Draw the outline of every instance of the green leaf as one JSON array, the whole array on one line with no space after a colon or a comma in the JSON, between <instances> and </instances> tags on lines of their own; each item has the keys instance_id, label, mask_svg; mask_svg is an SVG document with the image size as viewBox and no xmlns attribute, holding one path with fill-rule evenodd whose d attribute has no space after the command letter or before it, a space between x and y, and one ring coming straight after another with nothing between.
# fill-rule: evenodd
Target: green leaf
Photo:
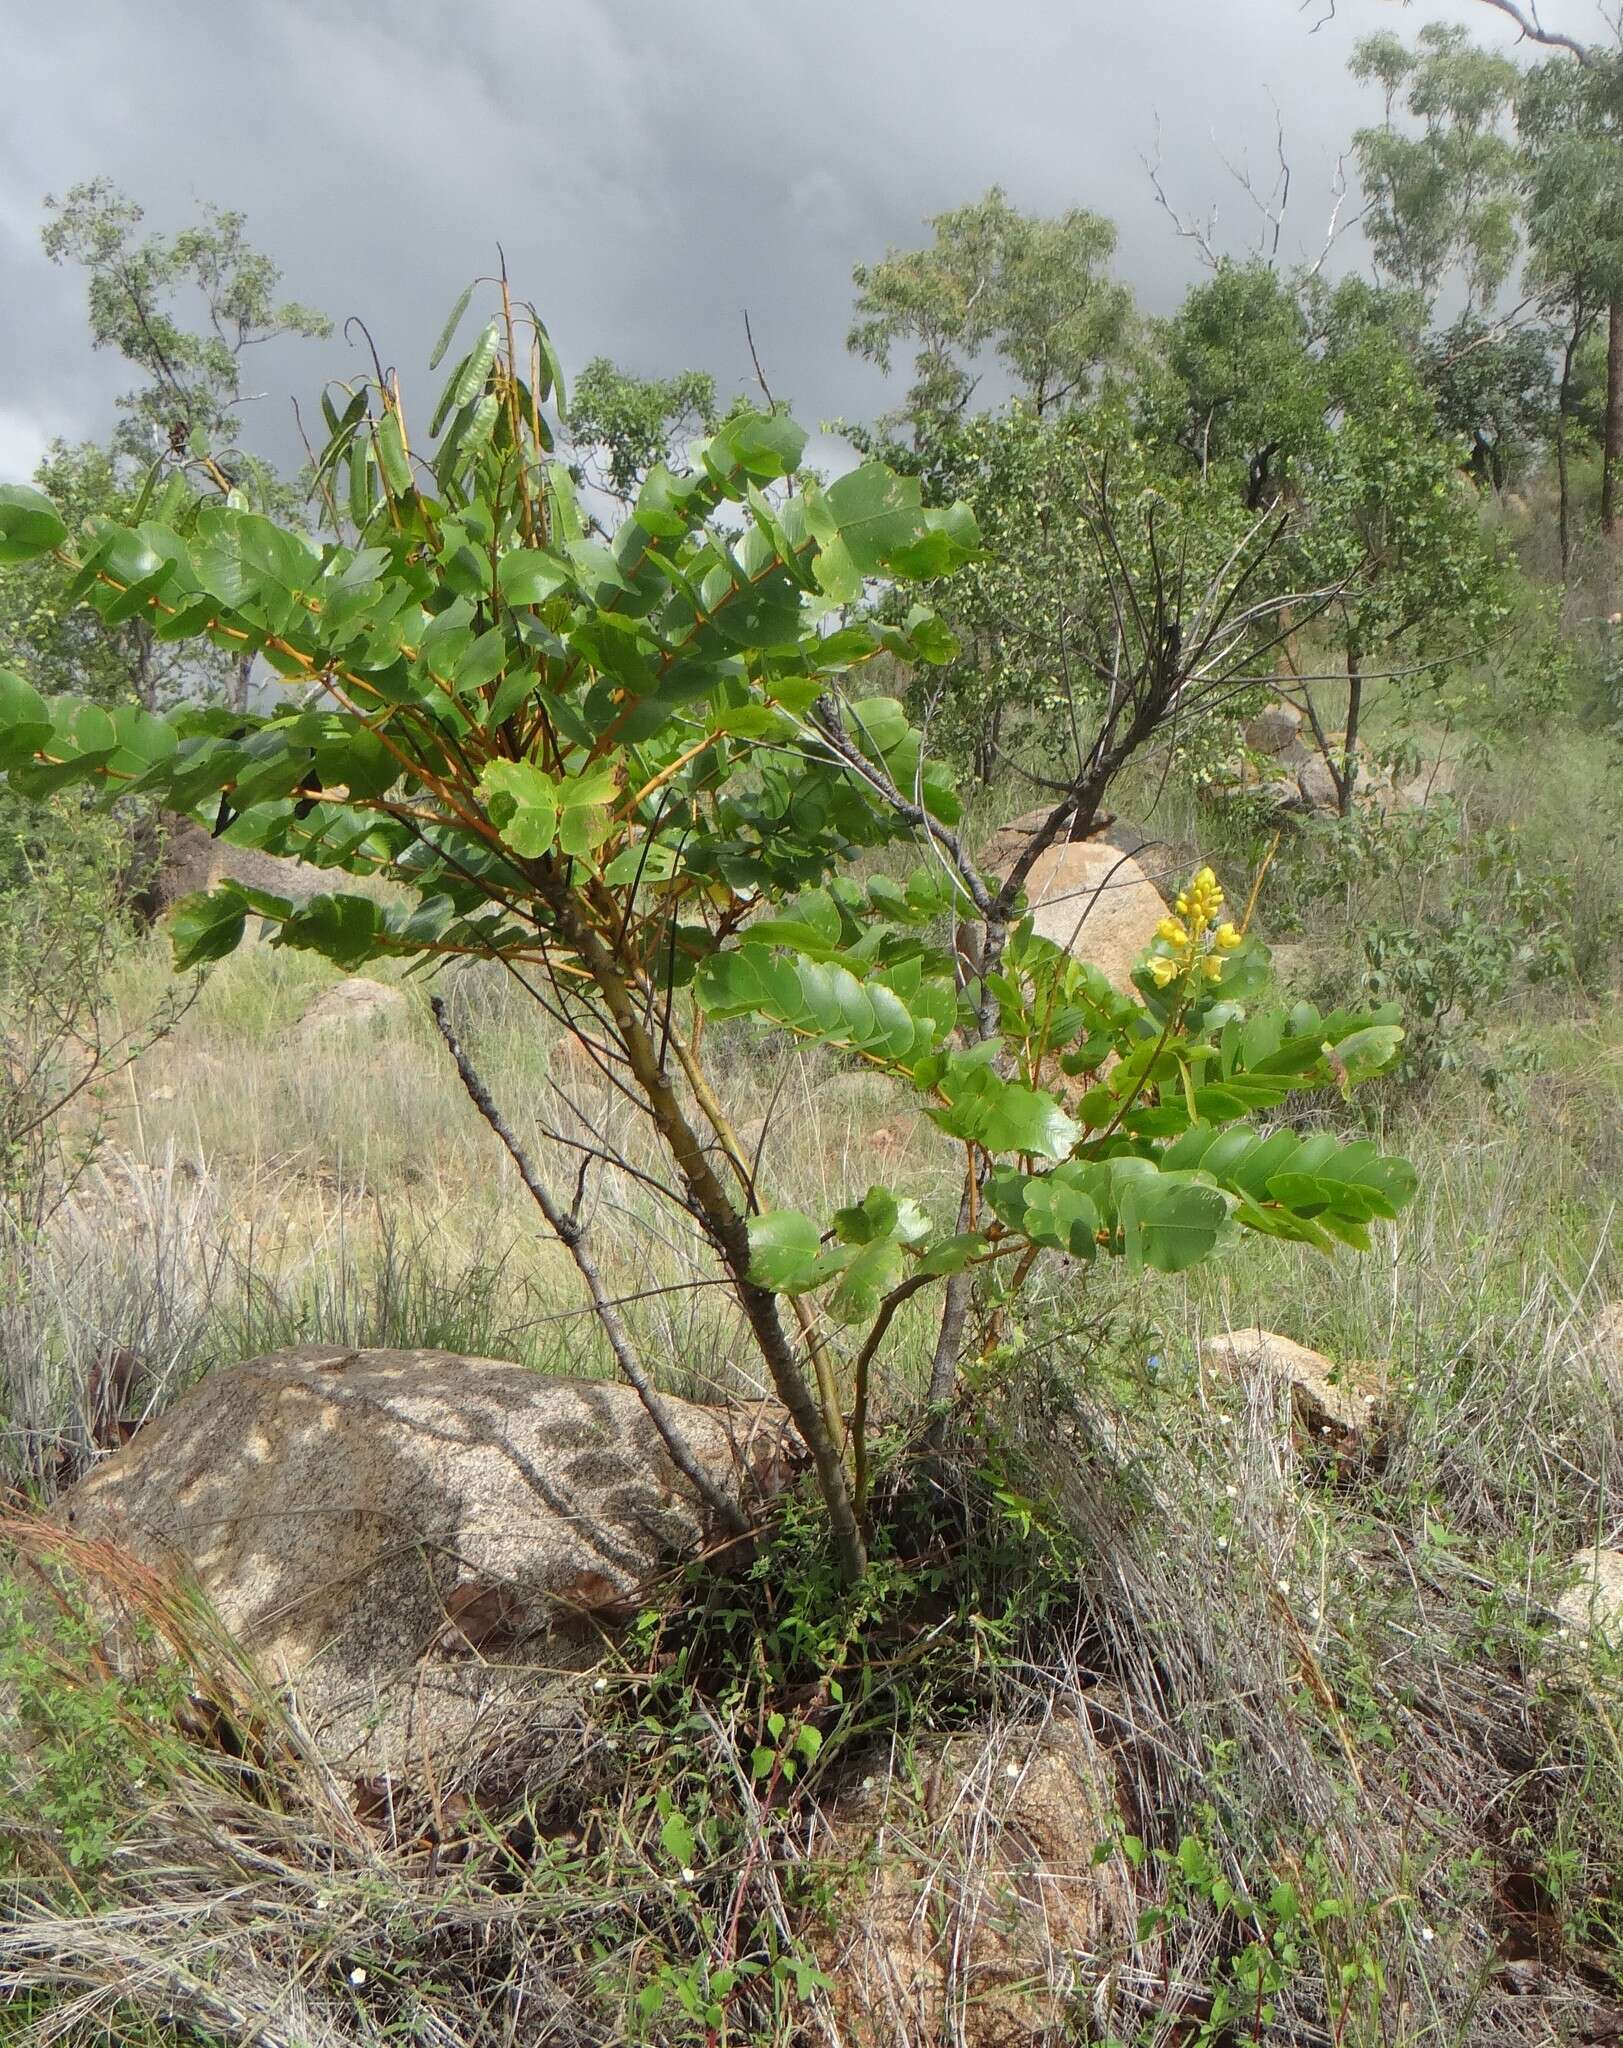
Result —
<instances>
[{"instance_id":1,"label":"green leaf","mask_svg":"<svg viewBox=\"0 0 1623 2048\"><path fill-rule=\"evenodd\" d=\"M828 1311L835 1321L843 1325L868 1322L874 1316L883 1297L896 1285L902 1274L903 1258L901 1247L894 1238L884 1237L858 1248L845 1264L828 1299Z\"/></svg>"},{"instance_id":2,"label":"green leaf","mask_svg":"<svg viewBox=\"0 0 1623 2048\"><path fill-rule=\"evenodd\" d=\"M697 1846L691 1825L680 1810L673 1810L664 1821L660 1834L661 1846L674 1863L683 1868L691 1868L696 1860Z\"/></svg>"},{"instance_id":3,"label":"green leaf","mask_svg":"<svg viewBox=\"0 0 1623 2048\"><path fill-rule=\"evenodd\" d=\"M538 858L551 851L557 835L559 810L557 785L549 775L530 762L498 760L487 763L478 782L490 817L504 843L523 858Z\"/></svg>"},{"instance_id":4,"label":"green leaf","mask_svg":"<svg viewBox=\"0 0 1623 2048\"><path fill-rule=\"evenodd\" d=\"M467 693L486 687L501 671L506 661L506 642L499 628L491 628L476 637L458 660L455 673L455 684L459 693Z\"/></svg>"},{"instance_id":5,"label":"green leaf","mask_svg":"<svg viewBox=\"0 0 1623 2048\"><path fill-rule=\"evenodd\" d=\"M758 1284L775 1292L800 1293L817 1284L821 1276L821 1234L815 1222L797 1211L774 1210L749 1218L750 1276Z\"/></svg>"},{"instance_id":6,"label":"green leaf","mask_svg":"<svg viewBox=\"0 0 1623 2048\"><path fill-rule=\"evenodd\" d=\"M1083 1132L1052 1095L1018 1082L1003 1079L985 1065L956 1054L939 1084L947 1106L926 1105L930 1118L951 1135L981 1144L991 1152L1015 1152L1058 1161L1068 1156Z\"/></svg>"},{"instance_id":7,"label":"green leaf","mask_svg":"<svg viewBox=\"0 0 1623 2048\"><path fill-rule=\"evenodd\" d=\"M282 922L273 942L279 946L314 952L350 972L377 957L382 950L378 941L386 928L385 911L373 898L356 894L321 894L314 897Z\"/></svg>"},{"instance_id":8,"label":"green leaf","mask_svg":"<svg viewBox=\"0 0 1623 2048\"><path fill-rule=\"evenodd\" d=\"M872 696L851 702L847 714L851 727L866 751L882 757L890 754L910 736L912 729L903 706L896 698L888 696Z\"/></svg>"},{"instance_id":9,"label":"green leaf","mask_svg":"<svg viewBox=\"0 0 1623 2048\"><path fill-rule=\"evenodd\" d=\"M1231 1202L1220 1190L1191 1183L1162 1180L1152 1170L1150 1174L1131 1179L1121 1191L1119 1206L1125 1256L1130 1272L1146 1265L1161 1273L1178 1273L1196 1264L1214 1249L1229 1229Z\"/></svg>"},{"instance_id":10,"label":"green leaf","mask_svg":"<svg viewBox=\"0 0 1623 2048\"><path fill-rule=\"evenodd\" d=\"M924 527L921 481L916 477L901 477L881 463L869 463L834 481L822 496L828 520L821 532L814 522L813 530L826 547L837 535L859 576L871 576L885 569L893 553L916 537Z\"/></svg>"},{"instance_id":11,"label":"green leaf","mask_svg":"<svg viewBox=\"0 0 1623 2048\"><path fill-rule=\"evenodd\" d=\"M222 958L234 951L244 936L250 899L240 886L228 883L210 892L198 892L180 898L168 917L175 967L181 971Z\"/></svg>"},{"instance_id":12,"label":"green leaf","mask_svg":"<svg viewBox=\"0 0 1623 2048\"><path fill-rule=\"evenodd\" d=\"M987 1240L981 1233L971 1232L953 1236L930 1248L918 1262L914 1271L935 1276L946 1276L961 1271L986 1249Z\"/></svg>"},{"instance_id":13,"label":"green leaf","mask_svg":"<svg viewBox=\"0 0 1623 2048\"><path fill-rule=\"evenodd\" d=\"M49 499L36 489L25 485L2 485L0 489L0 565L12 565L32 561L60 546L67 539L67 528Z\"/></svg>"},{"instance_id":14,"label":"green leaf","mask_svg":"<svg viewBox=\"0 0 1623 2048\"><path fill-rule=\"evenodd\" d=\"M748 476L765 482L791 475L801 460L807 440L805 432L784 413L750 413L741 414L723 424L711 439L711 456L727 469L740 469Z\"/></svg>"},{"instance_id":15,"label":"green leaf","mask_svg":"<svg viewBox=\"0 0 1623 2048\"><path fill-rule=\"evenodd\" d=\"M897 1231L899 1208L896 1197L887 1189L876 1186L870 1189L861 1204L840 1209L834 1214L833 1227L841 1242L860 1246L891 1236Z\"/></svg>"},{"instance_id":16,"label":"green leaf","mask_svg":"<svg viewBox=\"0 0 1623 2048\"><path fill-rule=\"evenodd\" d=\"M51 713L44 700L23 678L0 668L0 771L29 761L50 741L53 729Z\"/></svg>"},{"instance_id":17,"label":"green leaf","mask_svg":"<svg viewBox=\"0 0 1623 2048\"><path fill-rule=\"evenodd\" d=\"M497 574L498 586L507 602L515 606L539 605L574 583L574 572L568 564L549 551L538 549L523 549L510 552L500 559Z\"/></svg>"}]
</instances>

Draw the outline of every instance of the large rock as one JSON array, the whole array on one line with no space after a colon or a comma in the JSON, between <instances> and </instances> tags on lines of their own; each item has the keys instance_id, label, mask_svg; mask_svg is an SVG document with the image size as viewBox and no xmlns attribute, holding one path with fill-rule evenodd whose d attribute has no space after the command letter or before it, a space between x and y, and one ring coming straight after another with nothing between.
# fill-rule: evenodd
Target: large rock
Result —
<instances>
[{"instance_id":1,"label":"large rock","mask_svg":"<svg viewBox=\"0 0 1623 2048\"><path fill-rule=\"evenodd\" d=\"M1574 1582L1557 1602L1557 1610L1566 1626L1584 1640L1598 1637L1623 1650L1623 1551L1598 1545L1579 1552L1568 1561L1568 1570L1576 1575Z\"/></svg>"},{"instance_id":2,"label":"large rock","mask_svg":"<svg viewBox=\"0 0 1623 2048\"><path fill-rule=\"evenodd\" d=\"M1623 1397L1623 1300L1607 1303L1596 1315L1585 1340L1584 1355L1608 1389Z\"/></svg>"},{"instance_id":3,"label":"large rock","mask_svg":"<svg viewBox=\"0 0 1623 2048\"><path fill-rule=\"evenodd\" d=\"M361 1027L371 1028L406 1015L409 998L401 988L362 977L350 977L328 987L304 1011L295 1029L303 1039L320 1039Z\"/></svg>"},{"instance_id":4,"label":"large rock","mask_svg":"<svg viewBox=\"0 0 1623 2048\"><path fill-rule=\"evenodd\" d=\"M1132 970L1153 942L1159 922L1169 914L1166 903L1135 859L1098 840L1088 840L1049 847L1033 865L1025 885L1037 933L1097 967L1116 988L1130 992Z\"/></svg>"},{"instance_id":5,"label":"large rock","mask_svg":"<svg viewBox=\"0 0 1623 2048\"><path fill-rule=\"evenodd\" d=\"M848 1875L834 1892L831 1931L814 1942L842 2042L852 2048L952 2041L966 2048L1038 2048L1070 2038L1080 1969L1133 1938L1136 1905L1131 1877L1119 1852L1096 1864L1095 1851L1123 1830L1119 1792L1109 1762L1085 1722L1067 1717L1040 1731L1015 1729L990 1742L985 1734L939 1739L916 1756L911 1777L870 1781L824 1815Z\"/></svg>"},{"instance_id":6,"label":"large rock","mask_svg":"<svg viewBox=\"0 0 1623 2048\"><path fill-rule=\"evenodd\" d=\"M1385 808L1400 811L1424 810L1434 799L1455 795L1457 787L1457 774L1453 763L1446 759L1439 759L1408 780L1387 789L1384 798Z\"/></svg>"},{"instance_id":7,"label":"large rock","mask_svg":"<svg viewBox=\"0 0 1623 2048\"><path fill-rule=\"evenodd\" d=\"M986 875L1005 877L1036 834L1047 822L1052 813L1052 806L1044 805L1012 819L995 833L982 852L979 862ZM1117 851L1136 855L1153 842L1138 828L1108 813L1101 813L1085 842L1113 846Z\"/></svg>"},{"instance_id":8,"label":"large rock","mask_svg":"<svg viewBox=\"0 0 1623 2048\"><path fill-rule=\"evenodd\" d=\"M1280 1334L1254 1327L1210 1337L1200 1348L1206 1364L1238 1377L1269 1373L1289 1387L1293 1443L1302 1454L1322 1463L1362 1462L1381 1448L1387 1426L1385 1369L1366 1364L1344 1366Z\"/></svg>"},{"instance_id":9,"label":"large rock","mask_svg":"<svg viewBox=\"0 0 1623 2048\"><path fill-rule=\"evenodd\" d=\"M1250 719L1242 729L1246 745L1254 751L1267 756L1275 756L1284 752L1294 741L1298 741L1302 724L1302 714L1295 706L1283 700L1277 700L1265 706Z\"/></svg>"},{"instance_id":10,"label":"large rock","mask_svg":"<svg viewBox=\"0 0 1623 2048\"><path fill-rule=\"evenodd\" d=\"M665 1563L693 1554L709 1534L706 1511L674 1468L636 1393L619 1384L542 1377L513 1364L438 1352L314 1348L284 1351L212 1374L61 1498L56 1513L81 1537L104 1539L150 1566L191 1576L265 1681L291 1687L300 1715L330 1753L367 1769L405 1770L425 1748L440 1757L465 1748L483 1710L500 1703L516 1650L545 1636L544 1655L518 1659L556 1669L591 1662L603 1620L621 1617ZM666 1403L706 1472L735 1495L754 1457L782 1442L769 1416Z\"/></svg>"},{"instance_id":11,"label":"large rock","mask_svg":"<svg viewBox=\"0 0 1623 2048\"><path fill-rule=\"evenodd\" d=\"M1314 810L1334 811L1339 808L1339 794L1334 776L1328 763L1320 754L1312 753L1301 765L1295 777L1302 801Z\"/></svg>"},{"instance_id":12,"label":"large rock","mask_svg":"<svg viewBox=\"0 0 1623 2048\"><path fill-rule=\"evenodd\" d=\"M173 817L144 821L134 834L124 888L132 909L146 922L156 922L186 895L232 880L301 902L331 886L330 878L314 867L215 837L195 821Z\"/></svg>"}]
</instances>

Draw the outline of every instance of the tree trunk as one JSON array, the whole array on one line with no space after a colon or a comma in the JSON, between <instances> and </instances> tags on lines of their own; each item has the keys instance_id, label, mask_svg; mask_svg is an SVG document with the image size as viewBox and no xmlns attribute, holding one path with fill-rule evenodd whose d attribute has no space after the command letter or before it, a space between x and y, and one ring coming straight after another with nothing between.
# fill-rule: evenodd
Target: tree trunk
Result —
<instances>
[{"instance_id":1,"label":"tree trunk","mask_svg":"<svg viewBox=\"0 0 1623 2048\"><path fill-rule=\"evenodd\" d=\"M1355 754L1361 714L1362 682L1359 652L1350 646L1347 655L1348 687L1347 718L1340 769L1335 771L1340 815L1345 818L1350 812L1356 779L1356 761Z\"/></svg>"},{"instance_id":2,"label":"tree trunk","mask_svg":"<svg viewBox=\"0 0 1623 2048\"><path fill-rule=\"evenodd\" d=\"M1606 401L1601 505L1601 526L1608 537L1615 537L1617 525L1617 488L1618 468L1623 459L1623 295L1613 299L1609 308Z\"/></svg>"},{"instance_id":3,"label":"tree trunk","mask_svg":"<svg viewBox=\"0 0 1623 2048\"><path fill-rule=\"evenodd\" d=\"M1574 359L1579 340L1579 327L1576 322L1565 342L1559 386L1555 446L1558 488L1558 527L1562 580L1564 589L1570 580L1571 549L1568 426L1571 409L1571 387Z\"/></svg>"}]
</instances>

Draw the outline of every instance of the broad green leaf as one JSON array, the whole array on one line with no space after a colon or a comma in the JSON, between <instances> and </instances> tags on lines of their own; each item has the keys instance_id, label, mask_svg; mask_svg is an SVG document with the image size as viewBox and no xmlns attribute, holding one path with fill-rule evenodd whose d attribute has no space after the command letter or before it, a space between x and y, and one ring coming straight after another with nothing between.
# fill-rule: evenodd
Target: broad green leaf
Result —
<instances>
[{"instance_id":1,"label":"broad green leaf","mask_svg":"<svg viewBox=\"0 0 1623 2048\"><path fill-rule=\"evenodd\" d=\"M881 572L894 552L915 538L924 526L921 482L915 477L902 477L880 463L869 463L832 482L822 496L827 517L820 529L815 520L812 529L826 547L837 535L859 575L867 576Z\"/></svg>"},{"instance_id":2,"label":"broad green leaf","mask_svg":"<svg viewBox=\"0 0 1623 2048\"><path fill-rule=\"evenodd\" d=\"M176 969L184 970L223 958L237 948L244 935L250 898L238 885L226 884L210 892L197 892L180 898L169 915L169 927Z\"/></svg>"},{"instance_id":3,"label":"broad green leaf","mask_svg":"<svg viewBox=\"0 0 1623 2048\"><path fill-rule=\"evenodd\" d=\"M0 485L0 565L12 565L32 561L60 546L67 539L67 528L49 499L39 491L27 485Z\"/></svg>"},{"instance_id":4,"label":"broad green leaf","mask_svg":"<svg viewBox=\"0 0 1623 2048\"><path fill-rule=\"evenodd\" d=\"M549 551L538 549L519 549L504 555L498 564L497 585L508 602L516 606L540 605L573 583L573 572L568 564Z\"/></svg>"},{"instance_id":5,"label":"broad green leaf","mask_svg":"<svg viewBox=\"0 0 1623 2048\"><path fill-rule=\"evenodd\" d=\"M898 1282L903 1272L903 1253L896 1239L884 1236L860 1247L847 1259L828 1298L828 1311L836 1322L847 1325L871 1321L882 1299Z\"/></svg>"},{"instance_id":6,"label":"broad green leaf","mask_svg":"<svg viewBox=\"0 0 1623 2048\"><path fill-rule=\"evenodd\" d=\"M1066 1158L1084 1133L1050 1093L995 1075L988 1066L956 1055L938 1084L947 1105L926 1104L927 1113L936 1124L951 1135L980 1144L993 1153L1014 1152L1057 1161Z\"/></svg>"},{"instance_id":7,"label":"broad green leaf","mask_svg":"<svg viewBox=\"0 0 1623 2048\"><path fill-rule=\"evenodd\" d=\"M482 688L491 683L502 670L506 659L506 646L504 636L498 628L490 628L475 638L458 660L455 673L455 683L459 692L468 693Z\"/></svg>"},{"instance_id":8,"label":"broad green leaf","mask_svg":"<svg viewBox=\"0 0 1623 2048\"><path fill-rule=\"evenodd\" d=\"M814 1221L795 1211L767 1211L749 1219L750 1277L761 1286L776 1292L800 1293L817 1284L820 1276L821 1234Z\"/></svg>"},{"instance_id":9,"label":"broad green leaf","mask_svg":"<svg viewBox=\"0 0 1623 2048\"><path fill-rule=\"evenodd\" d=\"M769 481L790 475L798 465L806 444L806 433L785 414L743 413L723 424L709 442L712 458L728 469L736 468L749 477Z\"/></svg>"},{"instance_id":10,"label":"broad green leaf","mask_svg":"<svg viewBox=\"0 0 1623 2048\"><path fill-rule=\"evenodd\" d=\"M675 1864L685 1869L691 1868L697 1857L696 1842L691 1825L679 1809L673 1809L662 1825L660 1837L662 1848Z\"/></svg>"},{"instance_id":11,"label":"broad green leaf","mask_svg":"<svg viewBox=\"0 0 1623 2048\"><path fill-rule=\"evenodd\" d=\"M522 857L539 858L551 850L557 836L558 816L557 786L553 779L531 762L498 760L489 762L480 775L479 786L493 824L507 846Z\"/></svg>"},{"instance_id":12,"label":"broad green leaf","mask_svg":"<svg viewBox=\"0 0 1623 2048\"><path fill-rule=\"evenodd\" d=\"M1145 1265L1164 1273L1178 1273L1194 1265L1213 1251L1229 1228L1231 1203L1219 1189L1146 1176L1132 1180L1122 1191L1119 1204L1124 1254L1130 1271Z\"/></svg>"},{"instance_id":13,"label":"broad green leaf","mask_svg":"<svg viewBox=\"0 0 1623 2048\"><path fill-rule=\"evenodd\" d=\"M23 678L0 668L0 770L17 766L30 761L50 741L53 730L52 715L44 699Z\"/></svg>"}]
</instances>

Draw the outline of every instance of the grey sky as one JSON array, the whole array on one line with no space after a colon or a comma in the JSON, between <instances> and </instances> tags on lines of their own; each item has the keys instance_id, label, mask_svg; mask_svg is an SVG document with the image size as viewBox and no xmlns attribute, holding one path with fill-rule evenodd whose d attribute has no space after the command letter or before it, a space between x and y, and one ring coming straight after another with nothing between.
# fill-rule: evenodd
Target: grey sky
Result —
<instances>
[{"instance_id":1,"label":"grey sky","mask_svg":"<svg viewBox=\"0 0 1623 2048\"><path fill-rule=\"evenodd\" d=\"M202 196L245 211L253 238L282 263L287 289L337 317L361 314L412 390L448 304L503 243L514 282L543 307L569 367L603 351L641 371L704 366L730 390L750 377L741 316L747 305L769 378L805 421L875 412L887 402L882 380L844 353L853 263L922 239L921 221L1000 182L1027 209L1093 206L1120 224L1119 270L1153 311L1167 309L1199 266L1155 207L1142 162L1159 126L1167 190L1192 212L1219 198L1223 230L1243 245L1253 223L1219 156L1249 157L1264 184L1272 174L1274 93L1283 109L1294 176L1294 240L1322 239L1335 158L1372 103L1344 72L1357 34L1452 17L1507 45L1511 31L1472 0L1346 0L1317 34L1295 0L835 0L791 8L778 0L566 0L66 0L57 8L7 10L0 142L0 478L26 475L49 436L104 433L121 372L85 342L81 279L46 262L37 243L42 194L105 173L143 204L153 227L177 227ZM259 372L269 397L252 438L272 452L293 452L286 398L360 362L339 339L264 354ZM1559 25L1590 31L1591 0L1548 0Z\"/></svg>"}]
</instances>

